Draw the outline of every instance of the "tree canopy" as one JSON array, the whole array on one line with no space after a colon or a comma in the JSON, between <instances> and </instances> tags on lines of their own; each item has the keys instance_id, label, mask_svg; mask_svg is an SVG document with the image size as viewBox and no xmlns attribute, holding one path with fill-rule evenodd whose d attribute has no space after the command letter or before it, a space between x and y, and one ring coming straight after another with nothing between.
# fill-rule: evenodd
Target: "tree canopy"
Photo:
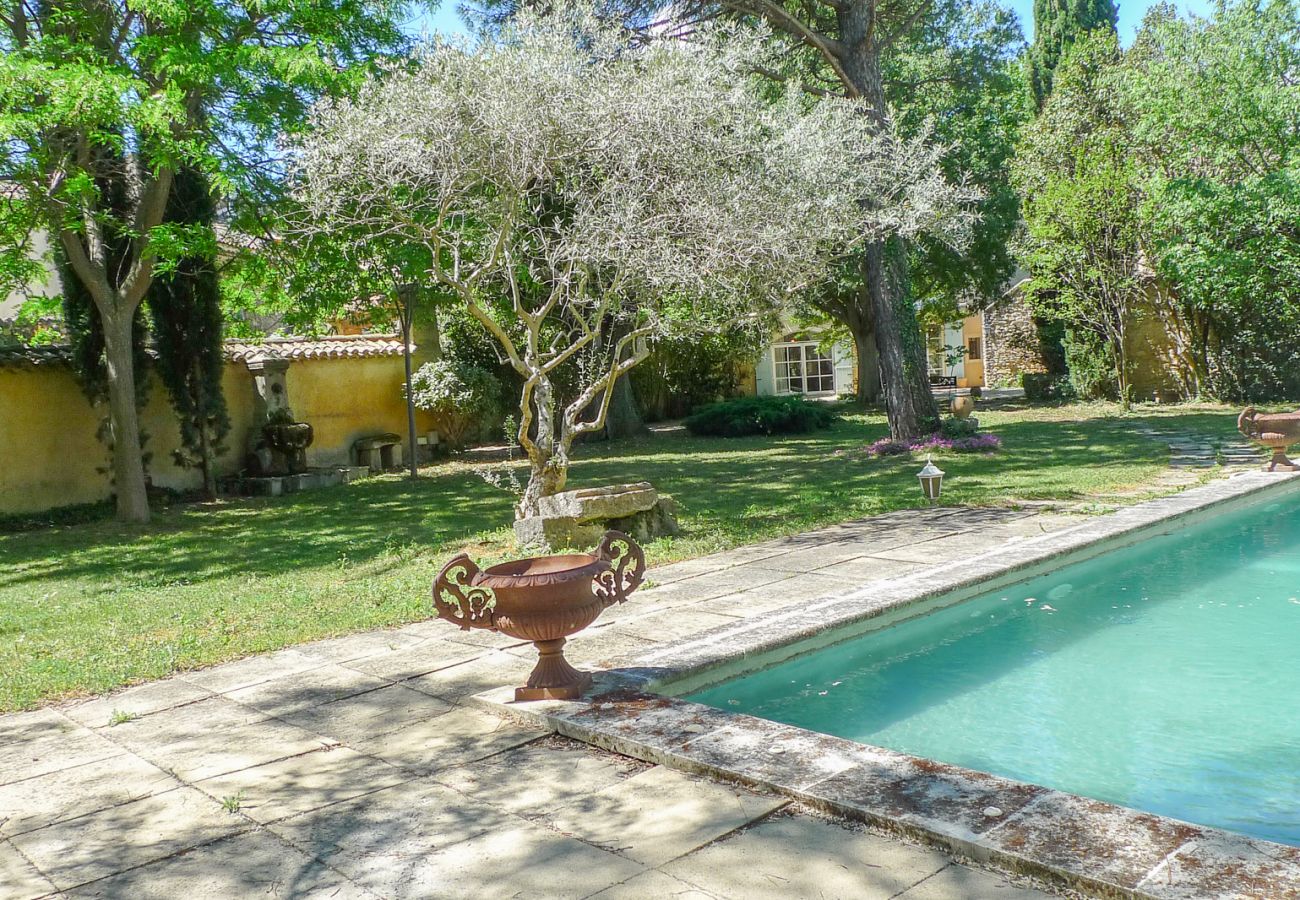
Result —
<instances>
[{"instance_id":1,"label":"tree canopy","mask_svg":"<svg viewBox=\"0 0 1300 900\"><path fill-rule=\"evenodd\" d=\"M298 196L307 218L294 229L305 236L332 232L400 239L427 252L428 279L453 292L495 340L524 383L518 437L534 468L519 514L532 515L540 498L563 488L571 441L600 427L617 379L645 357L651 340L675 321L704 325L753 318L827 276L828 260L864 241L946 228L956 241L969 226L968 193L947 183L934 164L941 147L884 132L851 101L809 103L797 92L773 104L750 74L765 56L761 35L746 29L718 28L691 44L642 38L586 12L565 8L549 16L520 15L499 38L475 47L435 42L410 69L393 69L363 86L355 100L325 103L313 114L313 130L295 151ZM571 359L583 370L576 396L556 416L553 377Z\"/></svg>"},{"instance_id":2,"label":"tree canopy","mask_svg":"<svg viewBox=\"0 0 1300 900\"><path fill-rule=\"evenodd\" d=\"M210 229L165 218L175 174L182 165L196 170L231 212L253 209L282 183L282 156L274 145L280 135L297 133L314 98L345 89L355 80L357 62L373 63L405 42L397 26L404 5L394 0L200 0L179 4L165 0L40 0L9 5L0 16L0 177L6 188L0 207L0 234L7 240L0 275L16 285L30 277L32 234L44 230L91 301L102 330L119 517L144 522L149 515L134 402L137 377L131 358L133 325L157 271L211 247Z\"/></svg>"}]
</instances>

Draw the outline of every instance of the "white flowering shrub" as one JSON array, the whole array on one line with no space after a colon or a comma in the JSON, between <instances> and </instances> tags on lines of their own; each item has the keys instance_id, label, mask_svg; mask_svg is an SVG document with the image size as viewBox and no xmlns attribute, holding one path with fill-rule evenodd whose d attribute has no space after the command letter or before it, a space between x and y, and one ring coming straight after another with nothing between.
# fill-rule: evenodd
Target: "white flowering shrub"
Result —
<instances>
[{"instance_id":1,"label":"white flowering shrub","mask_svg":"<svg viewBox=\"0 0 1300 900\"><path fill-rule=\"evenodd\" d=\"M750 74L763 51L761 35L739 30L708 32L690 45L671 40L641 42L580 10L565 7L546 17L523 15L498 41L478 45L433 43L410 65L393 68L363 86L356 98L317 107L310 132L292 148L298 196L306 215L297 232L353 236L354 241L400 239L427 251L429 281L456 295L499 344L502 355L523 379L517 437L532 466L517 514L533 515L539 498L563 489L573 439L602 426L615 381L648 355L650 342L675 320L703 328L767 315L787 297L826 277L828 260L866 239L941 227L958 234L969 219L960 211L969 194L938 176L935 148L878 134L851 101L810 101L798 95L773 104ZM583 373L576 398L559 409L551 379L571 359Z\"/></svg>"},{"instance_id":2,"label":"white flowering shrub","mask_svg":"<svg viewBox=\"0 0 1300 900\"><path fill-rule=\"evenodd\" d=\"M451 448L462 448L470 428L499 414L498 399L501 394L501 382L492 372L471 362L447 359L424 364L412 375L411 398L416 407L431 413L437 429Z\"/></svg>"}]
</instances>

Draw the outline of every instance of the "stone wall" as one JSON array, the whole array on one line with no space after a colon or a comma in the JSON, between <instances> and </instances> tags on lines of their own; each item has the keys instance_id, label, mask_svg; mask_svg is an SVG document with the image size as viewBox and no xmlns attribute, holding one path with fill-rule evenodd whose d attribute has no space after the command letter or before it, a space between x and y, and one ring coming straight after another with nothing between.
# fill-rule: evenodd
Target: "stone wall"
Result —
<instances>
[{"instance_id":1,"label":"stone wall","mask_svg":"<svg viewBox=\"0 0 1300 900\"><path fill-rule=\"evenodd\" d=\"M1041 373L1047 371L1040 337L1027 304L1018 293L1012 292L998 300L984 311L984 381L990 386L1019 386L1021 373Z\"/></svg>"}]
</instances>

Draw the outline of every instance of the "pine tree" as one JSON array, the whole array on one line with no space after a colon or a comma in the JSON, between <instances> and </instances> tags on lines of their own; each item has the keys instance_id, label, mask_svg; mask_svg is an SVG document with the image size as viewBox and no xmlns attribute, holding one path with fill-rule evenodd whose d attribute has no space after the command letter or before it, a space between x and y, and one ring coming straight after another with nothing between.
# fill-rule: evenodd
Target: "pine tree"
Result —
<instances>
[{"instance_id":1,"label":"pine tree","mask_svg":"<svg viewBox=\"0 0 1300 900\"><path fill-rule=\"evenodd\" d=\"M1114 0L1034 0L1034 40L1027 53L1028 84L1036 111L1040 111L1051 92L1054 72L1069 49L1079 38L1099 27L1116 32L1118 11Z\"/></svg>"},{"instance_id":2,"label":"pine tree","mask_svg":"<svg viewBox=\"0 0 1300 900\"><path fill-rule=\"evenodd\" d=\"M222 345L222 320L218 279L211 253L198 253L181 258L174 269L155 278L147 298L152 320L158 375L167 389L180 426L181 448L174 452L178 465L200 468L205 492L210 499L216 494L214 458L222 451L220 444L230 428L222 387L223 362ZM177 170L164 221L211 233L215 212L208 180L191 166Z\"/></svg>"}]
</instances>

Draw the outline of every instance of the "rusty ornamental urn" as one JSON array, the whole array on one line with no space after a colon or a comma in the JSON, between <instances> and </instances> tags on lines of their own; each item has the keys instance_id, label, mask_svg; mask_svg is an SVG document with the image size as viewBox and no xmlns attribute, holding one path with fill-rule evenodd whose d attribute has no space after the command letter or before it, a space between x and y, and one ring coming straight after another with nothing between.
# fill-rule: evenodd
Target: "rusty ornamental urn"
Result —
<instances>
[{"instance_id":1,"label":"rusty ornamental urn","mask_svg":"<svg viewBox=\"0 0 1300 900\"><path fill-rule=\"evenodd\" d=\"M1300 441L1300 411L1274 414L1259 413L1252 407L1247 407L1240 415L1238 421L1238 429L1243 435L1273 451L1272 459L1266 467L1266 471L1273 471L1278 468L1290 471L1300 470L1300 466L1288 458L1285 452L1288 447Z\"/></svg>"},{"instance_id":2,"label":"rusty ornamental urn","mask_svg":"<svg viewBox=\"0 0 1300 900\"><path fill-rule=\"evenodd\" d=\"M488 629L535 643L540 657L525 686L516 687L515 700L576 699L591 685L591 675L571 667L562 652L567 638L591 624L607 606L624 602L643 580L646 563L641 548L627 535L610 529L592 553L544 556L502 563L482 570L463 553L452 559L442 570L433 584L433 601L440 617L465 629Z\"/></svg>"}]
</instances>

